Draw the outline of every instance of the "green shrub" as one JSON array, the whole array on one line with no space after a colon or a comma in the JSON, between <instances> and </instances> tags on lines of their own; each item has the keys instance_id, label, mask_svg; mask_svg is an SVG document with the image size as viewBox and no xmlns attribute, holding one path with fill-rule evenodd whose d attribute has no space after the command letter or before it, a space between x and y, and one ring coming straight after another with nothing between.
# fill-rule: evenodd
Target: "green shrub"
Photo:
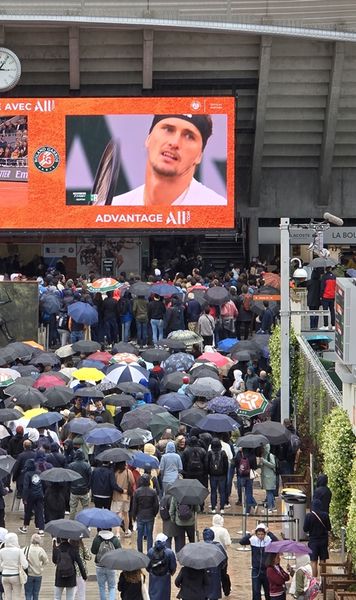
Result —
<instances>
[{"instance_id":1,"label":"green shrub","mask_svg":"<svg viewBox=\"0 0 356 600\"><path fill-rule=\"evenodd\" d=\"M352 564L355 565L356 563L356 454L353 460L349 481L351 489L351 498L349 508L348 519L346 531L346 544L348 552L350 552L352 557Z\"/></svg>"}]
</instances>

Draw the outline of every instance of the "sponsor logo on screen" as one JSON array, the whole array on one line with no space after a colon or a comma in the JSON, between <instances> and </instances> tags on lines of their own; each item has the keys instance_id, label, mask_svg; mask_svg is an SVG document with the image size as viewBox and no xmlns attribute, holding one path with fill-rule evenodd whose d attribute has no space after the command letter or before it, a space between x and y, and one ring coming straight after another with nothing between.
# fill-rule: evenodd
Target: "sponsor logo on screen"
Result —
<instances>
[{"instance_id":1,"label":"sponsor logo on screen","mask_svg":"<svg viewBox=\"0 0 356 600\"><path fill-rule=\"evenodd\" d=\"M48 146L43 146L38 149L34 155L34 163L36 167L39 171L47 173L54 171L58 167L60 160L58 152L52 147Z\"/></svg>"}]
</instances>

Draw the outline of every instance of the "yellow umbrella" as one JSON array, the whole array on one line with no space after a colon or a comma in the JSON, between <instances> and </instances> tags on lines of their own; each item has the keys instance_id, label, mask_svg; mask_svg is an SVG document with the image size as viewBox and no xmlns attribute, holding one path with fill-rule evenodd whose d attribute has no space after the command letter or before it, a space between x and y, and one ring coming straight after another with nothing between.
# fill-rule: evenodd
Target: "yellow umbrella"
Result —
<instances>
[{"instance_id":1,"label":"yellow umbrella","mask_svg":"<svg viewBox=\"0 0 356 600\"><path fill-rule=\"evenodd\" d=\"M42 350L44 350L44 346L32 340L30 341L25 341L24 343L32 347Z\"/></svg>"},{"instance_id":2,"label":"yellow umbrella","mask_svg":"<svg viewBox=\"0 0 356 600\"><path fill-rule=\"evenodd\" d=\"M75 378L82 381L96 381L94 382L102 381L105 377L105 375L99 370L95 368L83 367L73 372L72 375Z\"/></svg>"},{"instance_id":3,"label":"yellow umbrella","mask_svg":"<svg viewBox=\"0 0 356 600\"><path fill-rule=\"evenodd\" d=\"M30 419L41 414L47 413L48 411L48 410L41 407L36 407L38 408L33 408L28 410L25 412L24 413L24 417L28 419Z\"/></svg>"}]
</instances>

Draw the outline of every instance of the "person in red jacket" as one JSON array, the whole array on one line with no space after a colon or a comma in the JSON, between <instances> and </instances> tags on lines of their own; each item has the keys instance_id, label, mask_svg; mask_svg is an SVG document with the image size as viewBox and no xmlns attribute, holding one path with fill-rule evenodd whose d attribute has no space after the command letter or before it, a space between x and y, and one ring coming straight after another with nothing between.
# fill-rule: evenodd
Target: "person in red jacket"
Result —
<instances>
[{"instance_id":1,"label":"person in red jacket","mask_svg":"<svg viewBox=\"0 0 356 600\"><path fill-rule=\"evenodd\" d=\"M328 316L324 316L324 326L320 327L321 330L331 329L335 330L335 303L336 281L336 277L332 271L332 267L326 267L326 271L321 280L321 301L323 310L329 310L330 312L331 324L328 328Z\"/></svg>"},{"instance_id":2,"label":"person in red jacket","mask_svg":"<svg viewBox=\"0 0 356 600\"><path fill-rule=\"evenodd\" d=\"M270 553L266 555L265 563L266 569L266 573L269 586L269 590L270 600L286 600L286 583L290 577L288 573L280 566L280 554Z\"/></svg>"}]
</instances>

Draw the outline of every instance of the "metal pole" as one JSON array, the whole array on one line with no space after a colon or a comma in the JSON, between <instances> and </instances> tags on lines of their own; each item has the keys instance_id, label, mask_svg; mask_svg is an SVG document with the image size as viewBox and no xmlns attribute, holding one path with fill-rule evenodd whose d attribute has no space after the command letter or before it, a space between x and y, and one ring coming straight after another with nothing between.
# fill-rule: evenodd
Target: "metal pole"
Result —
<instances>
[{"instance_id":1,"label":"metal pole","mask_svg":"<svg viewBox=\"0 0 356 600\"><path fill-rule=\"evenodd\" d=\"M280 239L281 271L281 308L280 312L281 326L281 342L280 346L281 350L281 422L290 417L290 364L289 360L290 344L290 294L289 290L290 248L289 226L290 222L289 218L281 218L280 223Z\"/></svg>"},{"instance_id":2,"label":"metal pole","mask_svg":"<svg viewBox=\"0 0 356 600\"><path fill-rule=\"evenodd\" d=\"M344 563L345 561L345 549L346 533L346 529L345 527L341 527L341 562Z\"/></svg>"}]
</instances>

